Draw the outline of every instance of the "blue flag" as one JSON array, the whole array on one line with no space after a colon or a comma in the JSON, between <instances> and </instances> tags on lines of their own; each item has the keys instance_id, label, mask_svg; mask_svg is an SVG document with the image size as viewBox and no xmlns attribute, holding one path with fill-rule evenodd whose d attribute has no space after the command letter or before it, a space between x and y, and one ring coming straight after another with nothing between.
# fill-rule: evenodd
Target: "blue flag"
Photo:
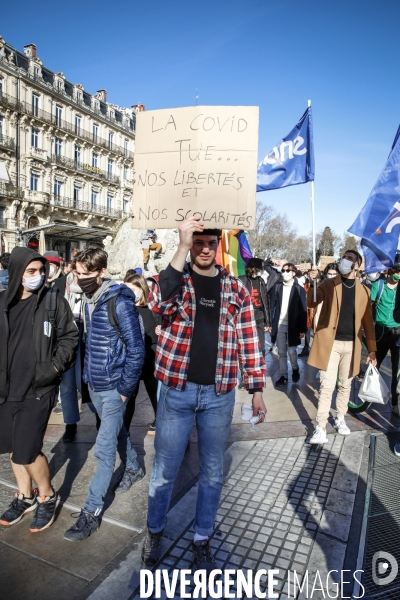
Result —
<instances>
[{"instance_id":1,"label":"blue flag","mask_svg":"<svg viewBox=\"0 0 400 600\"><path fill-rule=\"evenodd\" d=\"M390 268L393 264L398 244L400 231L400 128L399 128L386 164L379 177L365 205L355 221L348 231L362 238L361 245L364 256L366 272L375 272Z\"/></svg>"},{"instance_id":2,"label":"blue flag","mask_svg":"<svg viewBox=\"0 0 400 600\"><path fill-rule=\"evenodd\" d=\"M313 136L311 107L308 108L298 123L273 149L258 166L257 175L257 192L281 188L293 185L302 184L314 180L314 159Z\"/></svg>"}]
</instances>

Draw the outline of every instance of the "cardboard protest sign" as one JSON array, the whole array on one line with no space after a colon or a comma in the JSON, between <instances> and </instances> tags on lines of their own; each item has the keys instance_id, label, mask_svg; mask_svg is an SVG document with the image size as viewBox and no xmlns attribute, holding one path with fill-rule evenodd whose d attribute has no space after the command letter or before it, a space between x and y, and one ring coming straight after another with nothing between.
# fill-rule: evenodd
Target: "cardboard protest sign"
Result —
<instances>
[{"instance_id":1,"label":"cardboard protest sign","mask_svg":"<svg viewBox=\"0 0 400 600\"><path fill-rule=\"evenodd\" d=\"M208 228L225 228L252 229L254 225L256 205L257 154L259 112L258 107L232 106L198 106L183 108L138 112L136 130L134 203L132 228L177 228L181 221L194 215L200 216Z\"/></svg>"}]
</instances>

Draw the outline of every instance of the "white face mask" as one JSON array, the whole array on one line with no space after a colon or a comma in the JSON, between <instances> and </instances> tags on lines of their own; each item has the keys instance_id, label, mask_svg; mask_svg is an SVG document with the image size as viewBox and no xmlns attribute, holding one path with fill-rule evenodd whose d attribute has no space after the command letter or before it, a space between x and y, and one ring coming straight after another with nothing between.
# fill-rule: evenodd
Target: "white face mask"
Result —
<instances>
[{"instance_id":1,"label":"white face mask","mask_svg":"<svg viewBox=\"0 0 400 600\"><path fill-rule=\"evenodd\" d=\"M279 266L275 266L273 267L277 272L281 272L281 267Z\"/></svg>"},{"instance_id":2,"label":"white face mask","mask_svg":"<svg viewBox=\"0 0 400 600\"><path fill-rule=\"evenodd\" d=\"M298 283L302 286L304 286L305 282L305 277L303 276L299 278L298 279Z\"/></svg>"},{"instance_id":3,"label":"white face mask","mask_svg":"<svg viewBox=\"0 0 400 600\"><path fill-rule=\"evenodd\" d=\"M282 272L282 277L285 282L289 282L293 277L293 273L291 272L284 272L283 274Z\"/></svg>"},{"instance_id":4,"label":"white face mask","mask_svg":"<svg viewBox=\"0 0 400 600\"><path fill-rule=\"evenodd\" d=\"M377 273L370 273L366 276L368 280L373 282L377 280L379 277L380 276L380 272L375 272Z\"/></svg>"},{"instance_id":5,"label":"white face mask","mask_svg":"<svg viewBox=\"0 0 400 600\"><path fill-rule=\"evenodd\" d=\"M49 276L51 277L55 274L56 270L56 266L53 264L51 264L49 268Z\"/></svg>"},{"instance_id":6,"label":"white face mask","mask_svg":"<svg viewBox=\"0 0 400 600\"><path fill-rule=\"evenodd\" d=\"M45 278L44 274L35 276L25 278L25 281L22 281L22 284L26 291L35 291L39 289L43 284Z\"/></svg>"},{"instance_id":7,"label":"white face mask","mask_svg":"<svg viewBox=\"0 0 400 600\"><path fill-rule=\"evenodd\" d=\"M328 273L326 277L328 278L332 278L336 277L336 274L330 274Z\"/></svg>"},{"instance_id":8,"label":"white face mask","mask_svg":"<svg viewBox=\"0 0 400 600\"><path fill-rule=\"evenodd\" d=\"M341 274L345 275L350 273L353 269L353 262L347 259L342 258L339 263L338 267Z\"/></svg>"}]
</instances>

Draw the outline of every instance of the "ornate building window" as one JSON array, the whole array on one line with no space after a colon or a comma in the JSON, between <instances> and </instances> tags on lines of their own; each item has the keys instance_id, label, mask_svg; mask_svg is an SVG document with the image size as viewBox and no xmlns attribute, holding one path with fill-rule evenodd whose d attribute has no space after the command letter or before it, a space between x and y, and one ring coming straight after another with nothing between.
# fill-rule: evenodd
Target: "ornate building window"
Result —
<instances>
[{"instance_id":1,"label":"ornate building window","mask_svg":"<svg viewBox=\"0 0 400 600\"><path fill-rule=\"evenodd\" d=\"M60 197L62 196L62 188L63 182L59 180L55 179L54 184L54 195Z\"/></svg>"},{"instance_id":2,"label":"ornate building window","mask_svg":"<svg viewBox=\"0 0 400 600\"><path fill-rule=\"evenodd\" d=\"M58 105L56 105L56 125L60 127L62 123L62 107Z\"/></svg>"},{"instance_id":3,"label":"ornate building window","mask_svg":"<svg viewBox=\"0 0 400 600\"><path fill-rule=\"evenodd\" d=\"M76 163L80 163L81 161L81 147L77 145L75 145L74 150L74 159Z\"/></svg>"},{"instance_id":4,"label":"ornate building window","mask_svg":"<svg viewBox=\"0 0 400 600\"><path fill-rule=\"evenodd\" d=\"M97 201L98 193L97 191L92 189L91 194L91 205L92 209L95 209L97 205Z\"/></svg>"},{"instance_id":5,"label":"ornate building window","mask_svg":"<svg viewBox=\"0 0 400 600\"><path fill-rule=\"evenodd\" d=\"M37 94L33 93L32 94L32 112L33 116L38 116L39 110L39 97Z\"/></svg>"},{"instance_id":6,"label":"ornate building window","mask_svg":"<svg viewBox=\"0 0 400 600\"><path fill-rule=\"evenodd\" d=\"M81 117L77 115L75 115L75 133L79 135L80 134L81 122Z\"/></svg>"},{"instance_id":7,"label":"ornate building window","mask_svg":"<svg viewBox=\"0 0 400 600\"><path fill-rule=\"evenodd\" d=\"M31 146L35 148L38 148L39 144L39 133L38 129L34 128L32 128L31 131Z\"/></svg>"},{"instance_id":8,"label":"ornate building window","mask_svg":"<svg viewBox=\"0 0 400 600\"><path fill-rule=\"evenodd\" d=\"M62 155L62 140L59 138L55 138L55 155L60 156Z\"/></svg>"},{"instance_id":9,"label":"ornate building window","mask_svg":"<svg viewBox=\"0 0 400 600\"><path fill-rule=\"evenodd\" d=\"M30 179L30 190L34 191L38 191L39 185L39 174L35 173L36 172L31 172Z\"/></svg>"}]
</instances>

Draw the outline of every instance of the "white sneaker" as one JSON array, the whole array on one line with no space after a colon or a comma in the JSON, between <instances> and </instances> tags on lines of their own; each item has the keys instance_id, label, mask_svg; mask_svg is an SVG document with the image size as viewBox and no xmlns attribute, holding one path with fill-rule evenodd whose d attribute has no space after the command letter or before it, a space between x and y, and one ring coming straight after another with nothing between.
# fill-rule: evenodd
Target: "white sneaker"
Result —
<instances>
[{"instance_id":1,"label":"white sneaker","mask_svg":"<svg viewBox=\"0 0 400 600\"><path fill-rule=\"evenodd\" d=\"M340 435L349 435L351 432L347 425L346 425L344 416L342 416L335 419L335 421L334 426L337 430Z\"/></svg>"},{"instance_id":2,"label":"white sneaker","mask_svg":"<svg viewBox=\"0 0 400 600\"><path fill-rule=\"evenodd\" d=\"M319 426L316 426L316 429L313 435L309 440L308 443L313 444L323 444L328 442L328 438L326 432L326 430Z\"/></svg>"}]
</instances>

